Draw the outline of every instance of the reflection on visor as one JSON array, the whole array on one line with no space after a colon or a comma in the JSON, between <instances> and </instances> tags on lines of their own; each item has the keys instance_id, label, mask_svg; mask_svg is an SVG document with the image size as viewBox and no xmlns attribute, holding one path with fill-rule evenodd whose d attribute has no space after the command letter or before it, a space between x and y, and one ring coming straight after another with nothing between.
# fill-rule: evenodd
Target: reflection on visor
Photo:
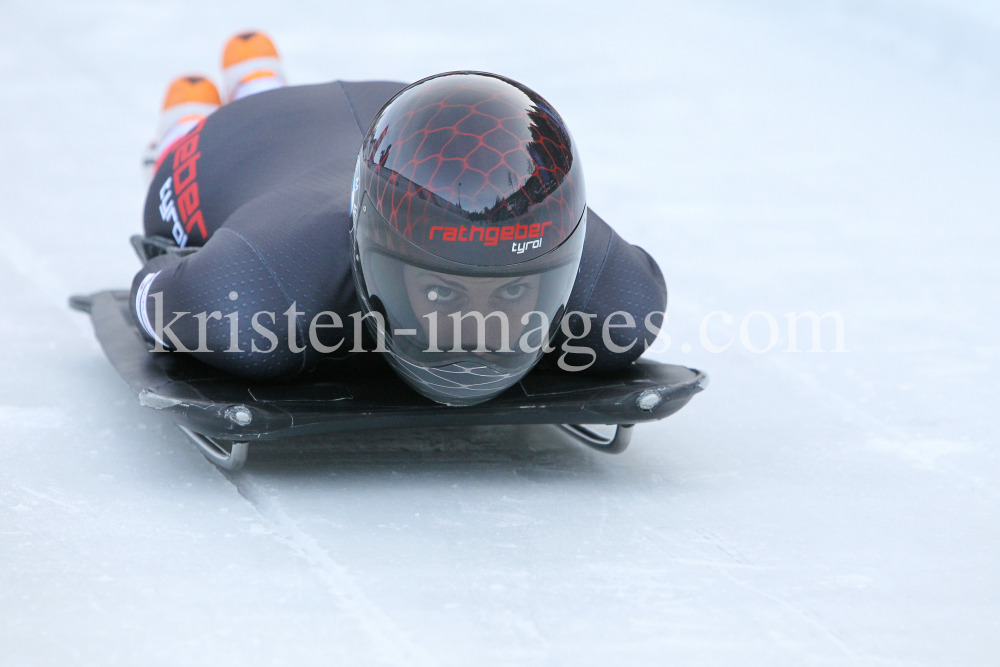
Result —
<instances>
[{"instance_id":1,"label":"reflection on visor","mask_svg":"<svg viewBox=\"0 0 1000 667\"><path fill-rule=\"evenodd\" d=\"M473 361L462 361L448 364L438 367L427 367L410 362L404 358L398 358L395 366L398 372L411 384L422 388L424 394L442 402L452 404L461 404L474 403L497 394L518 379L519 374L501 372L487 365Z\"/></svg>"}]
</instances>

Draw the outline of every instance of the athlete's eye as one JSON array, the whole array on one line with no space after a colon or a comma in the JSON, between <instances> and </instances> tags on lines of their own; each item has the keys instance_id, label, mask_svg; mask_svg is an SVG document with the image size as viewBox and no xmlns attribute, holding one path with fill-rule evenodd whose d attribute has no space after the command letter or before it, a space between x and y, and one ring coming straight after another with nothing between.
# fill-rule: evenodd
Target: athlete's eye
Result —
<instances>
[{"instance_id":1,"label":"athlete's eye","mask_svg":"<svg viewBox=\"0 0 1000 667\"><path fill-rule=\"evenodd\" d=\"M437 301L446 302L454 299L456 295L454 290L448 287L437 285L439 286L433 286L428 292L427 298L431 301Z\"/></svg>"},{"instance_id":2,"label":"athlete's eye","mask_svg":"<svg viewBox=\"0 0 1000 667\"><path fill-rule=\"evenodd\" d=\"M527 288L526 284L521 283L508 285L502 288L499 293L500 297L507 300L516 300L523 296Z\"/></svg>"}]
</instances>

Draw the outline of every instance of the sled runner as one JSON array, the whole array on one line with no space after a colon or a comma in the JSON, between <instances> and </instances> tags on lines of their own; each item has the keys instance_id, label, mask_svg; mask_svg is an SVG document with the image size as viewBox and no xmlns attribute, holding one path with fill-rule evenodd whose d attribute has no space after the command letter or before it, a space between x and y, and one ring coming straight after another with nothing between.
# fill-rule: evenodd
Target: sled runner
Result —
<instances>
[{"instance_id":1,"label":"sled runner","mask_svg":"<svg viewBox=\"0 0 1000 667\"><path fill-rule=\"evenodd\" d=\"M675 413L707 385L708 377L700 371L640 359L624 372L607 375L569 373L540 364L515 385L494 399L469 407L448 407L431 401L410 389L376 353L356 353L289 381L256 382L226 374L183 353L152 353L131 322L127 291L106 291L70 299L71 307L90 314L97 337L107 357L144 406L166 412L212 463L225 470L238 470L246 461L250 442L299 435L377 429L484 425L553 424L588 446L607 453L621 453L628 445L634 424L662 419ZM585 424L618 425L614 437L602 437Z\"/></svg>"}]
</instances>

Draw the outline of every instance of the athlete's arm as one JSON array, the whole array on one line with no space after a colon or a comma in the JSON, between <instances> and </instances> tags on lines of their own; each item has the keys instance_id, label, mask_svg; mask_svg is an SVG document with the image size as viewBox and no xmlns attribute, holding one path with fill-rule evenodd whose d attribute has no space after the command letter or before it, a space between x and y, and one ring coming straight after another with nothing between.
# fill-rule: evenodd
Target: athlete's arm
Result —
<instances>
[{"instance_id":1,"label":"athlete's arm","mask_svg":"<svg viewBox=\"0 0 1000 667\"><path fill-rule=\"evenodd\" d=\"M322 346L330 347L343 340L336 354L342 354L353 347L353 321L349 315L359 309L350 270L350 219L341 202L328 196L325 180L350 182L350 174L339 175L328 169L321 171L323 187L307 178L256 198L237 210L197 253L184 258L158 257L146 264L133 281L131 305L136 322L152 343L156 338L169 349L189 351L204 362L231 373L256 378L287 377L312 367L323 354L310 344L309 325L320 311L337 312L342 328L316 327L315 332ZM328 325L334 320L326 315L319 324Z\"/></svg>"},{"instance_id":2,"label":"athlete's arm","mask_svg":"<svg viewBox=\"0 0 1000 667\"><path fill-rule=\"evenodd\" d=\"M285 297L258 254L236 235L220 230L198 253L184 258L162 256L151 259L135 277L132 288L131 309L138 328L150 343L158 343L153 352L164 349L186 351L210 365L235 374L258 378L293 376L302 369L304 357L290 353L288 343L288 327L283 313L287 308ZM275 337L275 345L253 327L253 316L259 312L265 312L255 320L259 327L268 331ZM271 351L267 353L251 353L252 348ZM235 318L235 330L230 329Z\"/></svg>"},{"instance_id":3,"label":"athlete's arm","mask_svg":"<svg viewBox=\"0 0 1000 667\"><path fill-rule=\"evenodd\" d=\"M557 349L548 356L553 363L563 354L563 345L590 348L597 356L581 353L567 354L563 363L576 368L587 366L587 372L607 372L621 369L634 362L657 337L650 329L657 330L662 326L667 303L667 291L663 275L654 259L641 248L625 241L593 211L588 209L588 223L580 269L568 303L567 312L577 311L592 315L590 331L585 337L569 341L561 329L553 342ZM624 315L613 316L607 329L607 338L615 349L609 349L605 340L605 323L612 314L623 310L631 316L635 327L615 326L629 323ZM577 335L584 330L579 317L572 317L569 329Z\"/></svg>"}]
</instances>

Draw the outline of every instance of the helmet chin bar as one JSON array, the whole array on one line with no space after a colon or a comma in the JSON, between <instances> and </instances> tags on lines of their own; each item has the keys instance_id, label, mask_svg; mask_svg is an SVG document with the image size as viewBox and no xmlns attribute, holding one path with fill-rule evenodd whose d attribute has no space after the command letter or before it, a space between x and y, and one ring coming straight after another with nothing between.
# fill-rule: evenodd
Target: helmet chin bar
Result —
<instances>
[{"instance_id":1,"label":"helmet chin bar","mask_svg":"<svg viewBox=\"0 0 1000 667\"><path fill-rule=\"evenodd\" d=\"M459 361L436 367L428 367L415 364L404 358L390 353L387 357L389 362L410 386L431 399L447 405L458 406L474 405L494 397L516 382L530 367L518 373L504 373L484 364L467 360Z\"/></svg>"}]
</instances>

